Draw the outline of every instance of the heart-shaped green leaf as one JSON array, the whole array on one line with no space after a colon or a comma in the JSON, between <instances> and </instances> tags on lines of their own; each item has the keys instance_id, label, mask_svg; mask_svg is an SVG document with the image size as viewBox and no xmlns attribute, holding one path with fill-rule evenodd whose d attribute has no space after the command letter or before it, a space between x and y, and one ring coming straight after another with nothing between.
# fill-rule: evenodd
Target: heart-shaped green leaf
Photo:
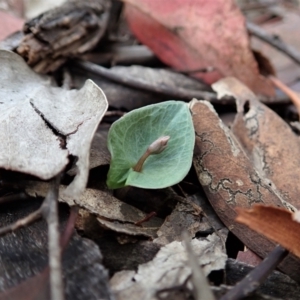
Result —
<instances>
[{"instance_id":1,"label":"heart-shaped green leaf","mask_svg":"<svg viewBox=\"0 0 300 300\"><path fill-rule=\"evenodd\" d=\"M152 105L134 110L118 120L112 125L108 135L108 148L111 154L111 163L108 175L107 184L109 188L118 188L129 185L144 188L162 188L173 185L181 181L188 172L191 166L195 139L195 134L190 111L186 103L178 101L169 101ZM141 172L137 172L133 170L134 167L152 143L162 136L169 136L170 138L164 151L154 155L150 155L145 161Z\"/></svg>"}]
</instances>

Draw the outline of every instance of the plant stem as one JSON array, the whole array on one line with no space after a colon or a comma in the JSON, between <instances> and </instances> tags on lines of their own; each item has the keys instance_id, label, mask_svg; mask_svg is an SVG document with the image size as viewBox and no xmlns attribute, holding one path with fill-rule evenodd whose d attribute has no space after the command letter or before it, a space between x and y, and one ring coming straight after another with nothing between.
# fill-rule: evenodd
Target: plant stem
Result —
<instances>
[{"instance_id":1,"label":"plant stem","mask_svg":"<svg viewBox=\"0 0 300 300\"><path fill-rule=\"evenodd\" d=\"M134 167L133 170L137 172L141 172L142 170L143 165L145 161L150 155L151 154L149 150L147 150L142 156Z\"/></svg>"},{"instance_id":2,"label":"plant stem","mask_svg":"<svg viewBox=\"0 0 300 300\"><path fill-rule=\"evenodd\" d=\"M162 136L157 139L152 143L149 146L146 151L142 156L137 163L133 168L133 170L137 172L141 172L142 170L143 165L145 161L150 155L154 154L158 154L165 150L166 147L170 138L170 136Z\"/></svg>"}]
</instances>

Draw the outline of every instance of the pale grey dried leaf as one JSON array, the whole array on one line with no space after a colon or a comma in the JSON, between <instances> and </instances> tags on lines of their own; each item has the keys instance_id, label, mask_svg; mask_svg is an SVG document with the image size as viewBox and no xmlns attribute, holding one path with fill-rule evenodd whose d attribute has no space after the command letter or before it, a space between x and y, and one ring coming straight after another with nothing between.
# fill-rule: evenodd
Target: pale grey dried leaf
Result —
<instances>
[{"instance_id":1,"label":"pale grey dried leaf","mask_svg":"<svg viewBox=\"0 0 300 300\"><path fill-rule=\"evenodd\" d=\"M187 263L187 254L185 248L181 242L175 241L161 248L153 260L145 264L140 265L137 272L129 271L122 271L115 274L111 280L111 287L116 296L117 300L129 299L134 300L145 299L143 300L158 299L154 296L158 290L172 287L180 285L190 276L191 270ZM202 267L206 276L212 271L224 268L227 256L224 252L220 238L213 233L204 240L193 239L191 243L194 252L197 257L199 265Z\"/></svg>"},{"instance_id":2,"label":"pale grey dried leaf","mask_svg":"<svg viewBox=\"0 0 300 300\"><path fill-rule=\"evenodd\" d=\"M107 147L107 135L109 127L110 126L104 126L100 124L93 138L90 151L89 164L89 169L104 165L109 165L110 159L110 154ZM69 175L72 176L76 175L76 166L73 166L68 172Z\"/></svg>"},{"instance_id":3,"label":"pale grey dried leaf","mask_svg":"<svg viewBox=\"0 0 300 300\"><path fill-rule=\"evenodd\" d=\"M78 174L65 193L72 198L77 198L84 189L87 181L89 158L89 150L94 133L108 106L106 98L102 90L91 81L87 81L80 91L73 90L69 91L60 88L51 86L50 80L33 72L18 54L2 50L0 50L0 59L1 71L0 76L0 105L1 109L0 122L0 139L2 146L0 150L0 168L27 173L46 180L52 178L64 169L68 162L68 156L72 155L78 158L77 164Z\"/></svg>"}]
</instances>

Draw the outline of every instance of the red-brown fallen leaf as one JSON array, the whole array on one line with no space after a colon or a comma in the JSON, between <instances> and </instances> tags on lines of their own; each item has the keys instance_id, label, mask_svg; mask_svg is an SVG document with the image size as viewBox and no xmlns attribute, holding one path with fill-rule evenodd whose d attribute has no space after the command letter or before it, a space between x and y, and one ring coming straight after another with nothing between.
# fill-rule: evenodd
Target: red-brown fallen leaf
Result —
<instances>
[{"instance_id":1,"label":"red-brown fallen leaf","mask_svg":"<svg viewBox=\"0 0 300 300\"><path fill-rule=\"evenodd\" d=\"M293 253L300 258L300 223L293 221L291 212L285 209L269 206L260 205L256 205L249 209L236 208L238 215L236 221L246 225L257 232L264 235L268 238L278 243Z\"/></svg>"},{"instance_id":2,"label":"red-brown fallen leaf","mask_svg":"<svg viewBox=\"0 0 300 300\"><path fill-rule=\"evenodd\" d=\"M24 21L23 20L12 15L8 13L1 11L0 12L0 41L7 37L9 35L17 31L22 29Z\"/></svg>"},{"instance_id":3,"label":"red-brown fallen leaf","mask_svg":"<svg viewBox=\"0 0 300 300\"><path fill-rule=\"evenodd\" d=\"M212 83L224 76L234 76L242 81L256 93L268 95L273 95L274 89L268 79L259 74L257 63L250 49L248 36L244 23L244 18L233 0L217 0L213 1L199 0L171 0L167 1L155 0L123 0L126 4L126 16L131 29L140 41L150 47L161 60L177 69L187 71L213 67L216 71L207 73L195 73L195 76L202 79L208 83Z\"/></svg>"}]
</instances>

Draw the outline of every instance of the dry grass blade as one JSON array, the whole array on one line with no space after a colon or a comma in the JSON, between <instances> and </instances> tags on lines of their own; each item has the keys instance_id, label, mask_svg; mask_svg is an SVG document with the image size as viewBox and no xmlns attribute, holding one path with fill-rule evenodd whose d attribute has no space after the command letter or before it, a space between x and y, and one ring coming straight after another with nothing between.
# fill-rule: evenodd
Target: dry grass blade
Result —
<instances>
[{"instance_id":1,"label":"dry grass blade","mask_svg":"<svg viewBox=\"0 0 300 300\"><path fill-rule=\"evenodd\" d=\"M299 117L300 115L300 95L291 89L277 78L273 76L269 76L269 78L277 88L278 88L288 96L296 107L298 112Z\"/></svg>"},{"instance_id":2,"label":"dry grass blade","mask_svg":"<svg viewBox=\"0 0 300 300\"><path fill-rule=\"evenodd\" d=\"M61 262L60 236L58 226L59 226L58 219L58 195L60 179L61 175L59 173L52 181L49 191L43 204L42 211L43 215L47 222L48 226L48 242L49 256L50 278L50 288L51 300L64 300L63 280Z\"/></svg>"},{"instance_id":3,"label":"dry grass blade","mask_svg":"<svg viewBox=\"0 0 300 300\"><path fill-rule=\"evenodd\" d=\"M191 245L189 237L186 231L183 235L185 246L187 252L188 262L189 265L192 270L192 275L193 291L195 300L203 300L201 299L210 300L215 300L215 298L211 290L208 282L204 273L199 265L196 257Z\"/></svg>"}]
</instances>

